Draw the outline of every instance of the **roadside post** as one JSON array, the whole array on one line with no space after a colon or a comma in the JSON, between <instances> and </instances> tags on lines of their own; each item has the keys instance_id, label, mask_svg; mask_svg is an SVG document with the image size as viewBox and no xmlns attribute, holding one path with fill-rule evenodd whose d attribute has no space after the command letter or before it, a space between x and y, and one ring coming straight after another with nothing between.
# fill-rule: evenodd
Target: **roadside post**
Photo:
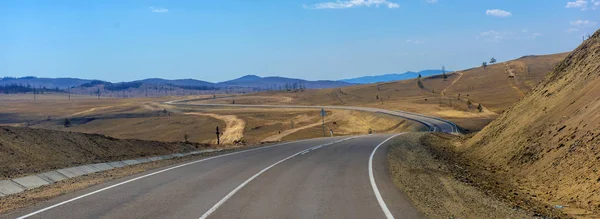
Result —
<instances>
[{"instance_id":1,"label":"roadside post","mask_svg":"<svg viewBox=\"0 0 600 219\"><path fill-rule=\"evenodd\" d=\"M220 133L218 125L216 128L217 142L218 146L220 143Z\"/></svg>"},{"instance_id":2,"label":"roadside post","mask_svg":"<svg viewBox=\"0 0 600 219\"><path fill-rule=\"evenodd\" d=\"M323 132L323 136L326 137L326 134L324 122L324 117L326 116L326 112L322 107L321 114L323 123L322 123L323 125L322 126Z\"/></svg>"}]
</instances>

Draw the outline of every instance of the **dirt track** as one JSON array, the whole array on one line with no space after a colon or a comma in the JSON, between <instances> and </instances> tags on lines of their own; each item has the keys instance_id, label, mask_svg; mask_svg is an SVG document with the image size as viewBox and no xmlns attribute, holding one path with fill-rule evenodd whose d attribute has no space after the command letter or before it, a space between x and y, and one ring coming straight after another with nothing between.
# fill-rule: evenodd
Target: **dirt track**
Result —
<instances>
[{"instance_id":1,"label":"dirt track","mask_svg":"<svg viewBox=\"0 0 600 219\"><path fill-rule=\"evenodd\" d=\"M234 115L223 115L207 113L184 113L190 115L209 116L223 121L226 123L226 127L222 131L221 143L224 144L235 143L233 142L238 141L244 137L244 130L246 125L245 121ZM216 138L212 143L216 143Z\"/></svg>"}]
</instances>

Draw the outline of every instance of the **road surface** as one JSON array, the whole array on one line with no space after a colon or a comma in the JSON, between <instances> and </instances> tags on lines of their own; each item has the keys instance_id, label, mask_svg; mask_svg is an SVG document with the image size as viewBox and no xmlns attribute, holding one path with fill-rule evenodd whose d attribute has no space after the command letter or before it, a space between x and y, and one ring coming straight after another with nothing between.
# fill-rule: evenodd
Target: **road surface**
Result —
<instances>
[{"instance_id":1,"label":"road surface","mask_svg":"<svg viewBox=\"0 0 600 219\"><path fill-rule=\"evenodd\" d=\"M437 132L443 132L457 134L460 132L457 126L451 122L440 118L414 113L410 112L389 110L385 109L364 107L348 106L314 106L292 105L258 105L236 104L217 104L195 103L190 102L195 101L213 99L215 98L204 98L202 99L178 100L165 102L166 104L191 106L212 107L231 107L274 108L304 108L327 109L333 109L352 110L386 114L399 117L421 123L429 128L430 131Z\"/></svg>"},{"instance_id":2,"label":"road surface","mask_svg":"<svg viewBox=\"0 0 600 219\"><path fill-rule=\"evenodd\" d=\"M395 135L386 134L350 137L320 138L281 144L196 160L143 173L95 186L4 215L0 218L186 218L419 218L423 217L413 206L408 198L394 186L387 171L386 156L387 148Z\"/></svg>"}]
</instances>

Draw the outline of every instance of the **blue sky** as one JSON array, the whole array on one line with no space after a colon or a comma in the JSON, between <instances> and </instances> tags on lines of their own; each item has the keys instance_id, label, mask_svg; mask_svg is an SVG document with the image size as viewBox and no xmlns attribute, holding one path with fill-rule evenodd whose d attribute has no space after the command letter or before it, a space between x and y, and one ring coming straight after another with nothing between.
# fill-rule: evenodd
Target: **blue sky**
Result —
<instances>
[{"instance_id":1,"label":"blue sky","mask_svg":"<svg viewBox=\"0 0 600 219\"><path fill-rule=\"evenodd\" d=\"M21 0L1 0L0 5L0 76L74 77L106 80L115 82L154 77L170 78L191 78L215 82L250 74L262 76L281 76L308 79L339 79L360 76L442 68L457 70L473 67L493 57L501 61L517 58L524 55L555 53L569 51L579 45L583 34L592 34L600 25L600 0L385 0L188 0L184 1L68 0L39 1Z\"/></svg>"}]
</instances>

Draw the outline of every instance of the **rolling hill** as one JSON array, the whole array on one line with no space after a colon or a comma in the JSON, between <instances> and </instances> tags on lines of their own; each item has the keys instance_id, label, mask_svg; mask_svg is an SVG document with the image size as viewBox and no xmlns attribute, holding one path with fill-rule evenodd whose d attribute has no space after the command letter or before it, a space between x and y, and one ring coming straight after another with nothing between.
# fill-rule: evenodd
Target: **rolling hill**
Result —
<instances>
[{"instance_id":1,"label":"rolling hill","mask_svg":"<svg viewBox=\"0 0 600 219\"><path fill-rule=\"evenodd\" d=\"M253 104L260 100L265 104L287 104L292 103L306 105L336 105L363 106L416 112L449 119L465 129L472 131L480 130L498 116L503 111L509 108L517 102L545 77L548 73L552 71L555 65L564 59L569 53L561 53L557 54L528 56L517 59L492 65L485 68L478 67L447 74L447 79L437 75L420 78L373 84L365 84L326 89L308 90L301 92L272 91L249 94L237 98L236 103L248 103ZM231 103L231 98L212 100L209 102ZM482 104L483 109L481 113L477 109L478 104ZM512 73L513 77L509 77Z\"/></svg>"},{"instance_id":2,"label":"rolling hill","mask_svg":"<svg viewBox=\"0 0 600 219\"><path fill-rule=\"evenodd\" d=\"M514 183L524 190L518 193L525 193L553 205L564 205L567 212L582 216L593 214L597 216L600 211L600 67L600 31L597 32L571 53L539 84L519 102L502 114L488 126L468 141L462 151L467 155L514 175Z\"/></svg>"}]
</instances>

